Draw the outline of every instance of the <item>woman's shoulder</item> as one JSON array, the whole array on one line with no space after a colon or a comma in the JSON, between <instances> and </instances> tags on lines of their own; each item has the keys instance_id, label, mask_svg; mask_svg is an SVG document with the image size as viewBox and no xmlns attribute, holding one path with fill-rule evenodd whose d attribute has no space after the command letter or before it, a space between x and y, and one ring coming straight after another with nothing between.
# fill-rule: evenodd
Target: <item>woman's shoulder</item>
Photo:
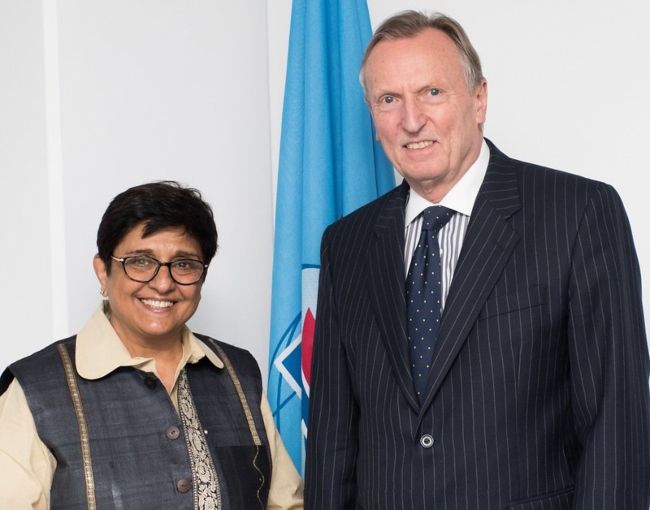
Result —
<instances>
[{"instance_id":1,"label":"woman's shoulder","mask_svg":"<svg viewBox=\"0 0 650 510\"><path fill-rule=\"evenodd\" d=\"M52 372L59 372L62 368L62 364L54 361L60 360L59 345L65 346L71 358L74 359L74 350L76 335L51 343L42 349L23 358L13 363L6 368L0 377L0 394L4 393L7 388L13 379L17 378L23 387L33 382L47 384L48 374Z\"/></svg>"},{"instance_id":2,"label":"woman's shoulder","mask_svg":"<svg viewBox=\"0 0 650 510\"><path fill-rule=\"evenodd\" d=\"M248 350L203 334L193 333L197 338L217 355L226 366L229 363L238 371L245 368L259 373L259 366L255 358Z\"/></svg>"}]
</instances>

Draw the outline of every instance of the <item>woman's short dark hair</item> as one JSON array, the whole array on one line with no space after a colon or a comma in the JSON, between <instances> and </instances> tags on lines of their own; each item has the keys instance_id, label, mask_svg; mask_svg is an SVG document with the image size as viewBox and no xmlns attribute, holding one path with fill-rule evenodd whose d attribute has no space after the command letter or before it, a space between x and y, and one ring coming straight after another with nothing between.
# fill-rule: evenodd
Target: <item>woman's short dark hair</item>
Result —
<instances>
[{"instance_id":1,"label":"woman's short dark hair","mask_svg":"<svg viewBox=\"0 0 650 510\"><path fill-rule=\"evenodd\" d=\"M111 257L115 248L130 231L139 224L144 223L143 237L149 236L163 229L173 227L181 227L200 244L204 263L208 264L216 253L218 236L212 210L209 204L204 201L199 191L193 188L185 187L174 181L159 181L132 187L114 197L104 213L97 232L97 246L99 256L110 273Z\"/></svg>"}]
</instances>

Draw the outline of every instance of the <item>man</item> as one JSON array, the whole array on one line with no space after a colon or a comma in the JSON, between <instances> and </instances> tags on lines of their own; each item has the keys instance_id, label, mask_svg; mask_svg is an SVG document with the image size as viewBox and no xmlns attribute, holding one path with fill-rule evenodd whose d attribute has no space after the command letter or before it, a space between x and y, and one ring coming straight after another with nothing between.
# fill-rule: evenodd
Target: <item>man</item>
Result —
<instances>
[{"instance_id":1,"label":"man","mask_svg":"<svg viewBox=\"0 0 650 510\"><path fill-rule=\"evenodd\" d=\"M462 28L449 17L406 12L387 20L375 33L364 56L361 78L380 142L404 182L399 187L327 228L323 238L306 469L306 509L499 509L530 510L596 509L647 510L650 503L650 398L648 390L649 363L642 311L639 267L626 214L617 193L606 184L508 158L482 136L487 104L487 87L477 55Z\"/></svg>"}]
</instances>

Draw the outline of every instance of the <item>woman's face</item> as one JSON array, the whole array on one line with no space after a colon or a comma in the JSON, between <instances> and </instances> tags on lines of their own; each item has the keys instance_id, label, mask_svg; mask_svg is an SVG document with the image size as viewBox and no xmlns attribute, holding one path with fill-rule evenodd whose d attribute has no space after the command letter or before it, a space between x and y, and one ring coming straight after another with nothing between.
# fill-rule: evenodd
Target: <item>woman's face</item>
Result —
<instances>
[{"instance_id":1,"label":"woman's face","mask_svg":"<svg viewBox=\"0 0 650 510\"><path fill-rule=\"evenodd\" d=\"M132 353L139 346L150 346L166 344L180 341L182 328L194 313L199 303L201 295L202 280L193 285L178 285L170 276L169 267L161 267L154 279L146 283L142 283L131 280L125 273L120 262L112 261L110 276L106 271L105 263L95 255L94 267L102 288L106 290L111 312L110 322L122 341ZM139 224L130 231L115 248L112 255L118 258L136 255L149 255L162 262L188 258L202 260L202 255L199 243L180 227L163 229L145 238L142 237L144 224Z\"/></svg>"}]
</instances>

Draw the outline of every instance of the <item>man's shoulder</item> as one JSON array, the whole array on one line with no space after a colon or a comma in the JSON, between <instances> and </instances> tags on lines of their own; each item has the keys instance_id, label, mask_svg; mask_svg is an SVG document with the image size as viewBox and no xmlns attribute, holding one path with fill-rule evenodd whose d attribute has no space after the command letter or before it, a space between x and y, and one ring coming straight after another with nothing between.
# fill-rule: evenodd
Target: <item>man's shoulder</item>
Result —
<instances>
[{"instance_id":1,"label":"man's shoulder","mask_svg":"<svg viewBox=\"0 0 650 510\"><path fill-rule=\"evenodd\" d=\"M405 198L408 192L408 187L403 183L395 187L383 195L351 212L330 225L326 230L330 232L334 232L341 234L351 230L359 232L373 229L380 215L387 210L393 208L404 208Z\"/></svg>"},{"instance_id":2,"label":"man's shoulder","mask_svg":"<svg viewBox=\"0 0 650 510\"><path fill-rule=\"evenodd\" d=\"M519 183L519 187L524 200L531 196L538 196L551 192L573 193L585 199L595 193L616 194L612 186L604 182L587 177L574 172L517 159L507 156L497 149L494 145L490 144L491 157L485 181L500 182L504 183L509 179L516 179Z\"/></svg>"}]
</instances>

